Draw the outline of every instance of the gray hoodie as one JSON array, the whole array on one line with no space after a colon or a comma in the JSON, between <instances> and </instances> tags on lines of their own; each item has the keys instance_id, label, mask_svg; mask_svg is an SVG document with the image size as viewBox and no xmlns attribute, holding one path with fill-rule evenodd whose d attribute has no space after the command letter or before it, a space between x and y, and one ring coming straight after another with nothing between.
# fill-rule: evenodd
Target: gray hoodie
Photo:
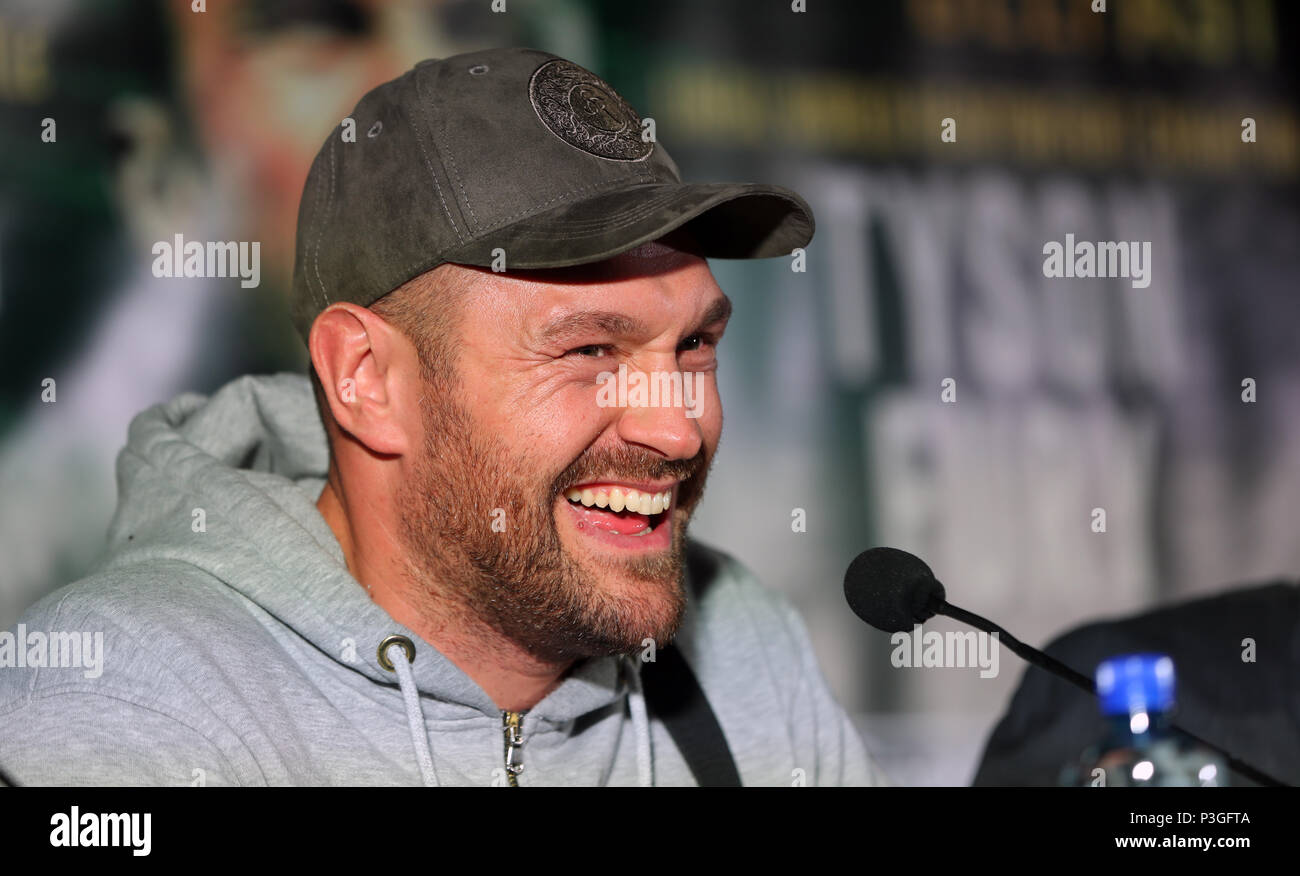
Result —
<instances>
[{"instance_id":1,"label":"gray hoodie","mask_svg":"<svg viewBox=\"0 0 1300 876\"><path fill-rule=\"evenodd\" d=\"M95 575L63 588L28 609L17 630L0 633L0 767L19 783L89 785L506 785L503 714L477 682L374 603L347 570L339 544L314 505L324 486L329 451L308 380L300 375L238 378L209 399L189 393L138 415L118 461L119 506L109 532L107 558ZM745 785L865 785L884 781L849 719L829 692L800 619L787 600L763 588L735 559L693 543L690 552L690 604L675 644L692 668L722 727ZM692 785L693 777L666 729L644 706L637 657L585 659L522 719L523 785ZM378 663L378 643L395 634L409 637L417 651L409 672L388 671Z\"/></svg>"}]
</instances>

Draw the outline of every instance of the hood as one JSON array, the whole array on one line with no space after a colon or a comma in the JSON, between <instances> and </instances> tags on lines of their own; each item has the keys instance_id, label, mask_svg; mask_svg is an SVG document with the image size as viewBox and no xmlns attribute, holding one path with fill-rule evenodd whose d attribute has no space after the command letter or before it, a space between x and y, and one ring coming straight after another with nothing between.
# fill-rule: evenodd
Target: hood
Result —
<instances>
[{"instance_id":1,"label":"hood","mask_svg":"<svg viewBox=\"0 0 1300 876\"><path fill-rule=\"evenodd\" d=\"M121 568L160 559L179 560L198 567L265 612L276 636L296 636L330 657L329 672L358 674L404 698L415 755L427 784L436 784L436 738L430 756L424 714L444 703L502 716L488 694L456 665L370 600L363 586L348 572L340 545L314 505L325 484L329 458L327 442L310 383L303 375L247 376L227 384L210 398L188 393L141 413L131 423L127 445L117 459L118 508L110 527L103 569ZM638 659L608 657L579 661L556 689L528 712L529 721L565 725L627 696L640 751L649 751ZM402 649L391 650L397 672L382 667L377 648L390 636L404 636L416 645L415 661L396 659ZM644 753L637 766L643 785L652 781Z\"/></svg>"}]
</instances>

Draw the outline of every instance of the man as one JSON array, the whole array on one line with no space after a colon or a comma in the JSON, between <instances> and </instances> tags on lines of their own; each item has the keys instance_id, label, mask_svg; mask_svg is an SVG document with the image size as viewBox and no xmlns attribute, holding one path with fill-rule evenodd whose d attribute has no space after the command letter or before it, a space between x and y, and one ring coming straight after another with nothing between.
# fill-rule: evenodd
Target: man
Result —
<instances>
[{"instance_id":1,"label":"man","mask_svg":"<svg viewBox=\"0 0 1300 876\"><path fill-rule=\"evenodd\" d=\"M796 194L769 185L684 185L665 150L642 133L641 119L608 85L581 67L538 51L509 49L428 61L366 95L316 156L299 209L293 314L310 350L315 388L301 377L241 378L208 399L187 395L138 416L119 462L120 503L102 571L40 602L24 616L26 664L0 673L0 764L17 783L560 785L871 784L880 778L851 722L829 693L797 614L726 555L686 541L686 525L701 496L722 426L715 353L731 308L703 258L783 256L812 237L812 212Z\"/></svg>"}]
</instances>

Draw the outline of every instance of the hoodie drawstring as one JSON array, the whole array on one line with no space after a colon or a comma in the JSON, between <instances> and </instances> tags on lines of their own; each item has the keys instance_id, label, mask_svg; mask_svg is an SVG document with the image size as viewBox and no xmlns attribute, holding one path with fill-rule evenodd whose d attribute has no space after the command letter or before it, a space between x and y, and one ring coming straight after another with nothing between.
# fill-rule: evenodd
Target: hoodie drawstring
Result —
<instances>
[{"instance_id":1,"label":"hoodie drawstring","mask_svg":"<svg viewBox=\"0 0 1300 876\"><path fill-rule=\"evenodd\" d=\"M413 641L403 636L390 636L381 643L379 650L379 662L384 668L396 673L406 709L408 724L417 761L424 785L431 788L439 784L419 697L419 693L410 664L414 661L415 650ZM624 659L623 666L629 687L629 702L636 748L638 787L653 787L653 767L649 723L643 688L641 683L638 657L631 656Z\"/></svg>"},{"instance_id":2,"label":"hoodie drawstring","mask_svg":"<svg viewBox=\"0 0 1300 876\"><path fill-rule=\"evenodd\" d=\"M639 656L625 657L624 664L630 689L629 694L629 701L636 747L638 787L653 787L653 767L648 717L640 675Z\"/></svg>"},{"instance_id":3,"label":"hoodie drawstring","mask_svg":"<svg viewBox=\"0 0 1300 876\"><path fill-rule=\"evenodd\" d=\"M434 787L439 785L419 698L419 693L410 664L414 661L415 646L408 638L400 636L390 636L381 643L379 651L381 666L396 672L405 705L410 733L423 783L427 787ZM393 648L399 648L406 653L397 652L395 657Z\"/></svg>"}]
</instances>

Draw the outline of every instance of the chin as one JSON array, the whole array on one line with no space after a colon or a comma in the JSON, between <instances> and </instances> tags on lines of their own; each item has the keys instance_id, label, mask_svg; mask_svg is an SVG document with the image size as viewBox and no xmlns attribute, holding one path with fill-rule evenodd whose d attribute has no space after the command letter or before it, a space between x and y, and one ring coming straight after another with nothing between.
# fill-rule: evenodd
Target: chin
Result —
<instances>
[{"instance_id":1,"label":"chin","mask_svg":"<svg viewBox=\"0 0 1300 876\"><path fill-rule=\"evenodd\" d=\"M609 614L621 631L620 636L629 652L644 647L646 639L652 639L659 645L666 644L676 632L680 624L686 601L683 572L680 563L674 562L672 550L664 550L654 564L663 567L650 574L627 566L628 560L616 561L603 554L574 557L576 564L582 569L583 577L598 594L588 594L588 603Z\"/></svg>"}]
</instances>

